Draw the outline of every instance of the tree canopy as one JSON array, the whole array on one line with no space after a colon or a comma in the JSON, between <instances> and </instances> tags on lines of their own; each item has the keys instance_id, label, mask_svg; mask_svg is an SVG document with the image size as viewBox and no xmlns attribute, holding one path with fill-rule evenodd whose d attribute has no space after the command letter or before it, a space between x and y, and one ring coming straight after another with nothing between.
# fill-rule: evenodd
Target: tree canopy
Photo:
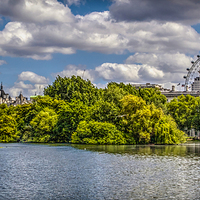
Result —
<instances>
[{"instance_id":1,"label":"tree canopy","mask_svg":"<svg viewBox=\"0 0 200 200\"><path fill-rule=\"evenodd\" d=\"M186 137L183 131L185 127L199 129L200 127L199 117L200 99L189 96L182 96L167 103L166 98L158 89L149 88L136 90L131 84L117 83L113 82L109 83L105 89L98 89L88 80L84 80L80 77L73 76L70 78L58 76L55 81L44 90L44 96L37 96L31 104L19 105L15 107L12 106L8 107L4 104L0 105L1 120L0 121L0 142L65 142L91 144L146 144L150 143L159 144L176 144L185 142Z\"/></svg>"}]
</instances>

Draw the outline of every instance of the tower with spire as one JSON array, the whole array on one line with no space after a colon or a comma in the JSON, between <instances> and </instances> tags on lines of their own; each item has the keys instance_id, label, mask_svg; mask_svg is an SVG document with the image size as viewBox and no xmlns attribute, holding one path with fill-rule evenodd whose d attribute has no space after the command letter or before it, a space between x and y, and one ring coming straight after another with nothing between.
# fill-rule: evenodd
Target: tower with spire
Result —
<instances>
[{"instance_id":1,"label":"tower with spire","mask_svg":"<svg viewBox=\"0 0 200 200\"><path fill-rule=\"evenodd\" d=\"M11 98L7 92L6 94L4 90L3 89L3 84L1 81L0 92L0 104L4 103L9 104L11 102Z\"/></svg>"}]
</instances>

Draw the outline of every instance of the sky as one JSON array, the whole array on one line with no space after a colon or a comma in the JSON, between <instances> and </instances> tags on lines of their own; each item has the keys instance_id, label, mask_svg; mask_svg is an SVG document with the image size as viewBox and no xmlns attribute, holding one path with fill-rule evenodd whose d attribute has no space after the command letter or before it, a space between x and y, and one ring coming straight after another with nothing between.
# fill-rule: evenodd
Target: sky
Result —
<instances>
[{"instance_id":1,"label":"sky","mask_svg":"<svg viewBox=\"0 0 200 200\"><path fill-rule=\"evenodd\" d=\"M18 96L21 91L24 96L29 96L43 93L43 89L53 82L58 74L62 77L80 76L84 79L90 79L95 86L105 88L108 82L141 83L145 83L160 84L164 87L168 88L179 83L184 84L183 76L187 74L186 68L191 68L191 60L195 60L200 50L200 0L154 0L0 0L0 81L3 82L5 92L14 97ZM176 89L181 89L179 85Z\"/></svg>"}]
</instances>

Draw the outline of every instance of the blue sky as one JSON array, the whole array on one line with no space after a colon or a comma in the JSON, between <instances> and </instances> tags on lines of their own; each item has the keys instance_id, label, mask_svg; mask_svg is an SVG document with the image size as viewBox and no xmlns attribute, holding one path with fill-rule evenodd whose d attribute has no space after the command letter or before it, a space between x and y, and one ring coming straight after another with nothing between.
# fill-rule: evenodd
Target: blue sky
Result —
<instances>
[{"instance_id":1,"label":"blue sky","mask_svg":"<svg viewBox=\"0 0 200 200\"><path fill-rule=\"evenodd\" d=\"M186 73L186 68L190 67L190 62L195 59L200 49L200 15L199 11L200 5L196 0L182 0L180 4L175 0L96 0L40 0L36 1L28 0L0 0L0 79L3 83L5 91L13 97L17 96L21 91L26 96L42 93L43 88L52 83L57 75L69 77L73 75L79 75L86 79L90 79L97 87L105 87L107 83L112 81L128 83L144 83L148 82L161 84L165 87L169 87L180 82L184 83L183 77Z\"/></svg>"}]
</instances>

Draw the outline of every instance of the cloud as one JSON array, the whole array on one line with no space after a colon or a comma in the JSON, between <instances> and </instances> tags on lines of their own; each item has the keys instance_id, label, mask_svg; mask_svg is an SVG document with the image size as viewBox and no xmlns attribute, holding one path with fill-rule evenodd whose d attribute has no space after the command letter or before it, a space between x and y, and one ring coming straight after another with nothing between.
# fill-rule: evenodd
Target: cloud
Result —
<instances>
[{"instance_id":1,"label":"cloud","mask_svg":"<svg viewBox=\"0 0 200 200\"><path fill-rule=\"evenodd\" d=\"M113 81L111 80L120 81L138 81L139 79L138 73L139 67L136 65L121 64L113 63L103 63L102 65L95 68L95 71L98 72L98 76L101 78L102 78L107 81Z\"/></svg>"},{"instance_id":2,"label":"cloud","mask_svg":"<svg viewBox=\"0 0 200 200\"><path fill-rule=\"evenodd\" d=\"M14 86L8 89L10 95L14 98L20 94L21 91L23 95L28 97L36 94L42 95L43 93L44 88L48 85L49 81L46 77L38 75L33 72L27 71L25 71L18 75L18 79L14 84ZM30 83L27 83L28 82Z\"/></svg>"},{"instance_id":3,"label":"cloud","mask_svg":"<svg viewBox=\"0 0 200 200\"><path fill-rule=\"evenodd\" d=\"M24 0L16 1L6 0L0 2L0 13L11 17L13 21L6 24L5 28L0 33L0 56L10 56L25 57L40 60L48 60L52 58L52 54L56 53L69 54L73 54L77 50L92 51L109 54L121 54L126 52L155 53L174 53L178 52L183 53L195 54L199 52L200 40L200 36L192 27L174 22L168 22L150 21L146 22L140 21L135 22L129 21L117 21L112 18L109 11L101 12L94 12L84 16L77 15L73 15L68 7L54 0L41 0L37 1L29 0ZM18 12L20 8L22 11Z\"/></svg>"},{"instance_id":4,"label":"cloud","mask_svg":"<svg viewBox=\"0 0 200 200\"><path fill-rule=\"evenodd\" d=\"M164 84L171 83L169 84L175 83L184 82L183 76L187 74L186 68L191 68L191 61L197 59L178 52L173 54L171 53L137 53L127 58L124 64L112 63L105 63L95 68L98 77L106 81L128 82L137 83L144 83L148 82L155 83Z\"/></svg>"},{"instance_id":5,"label":"cloud","mask_svg":"<svg viewBox=\"0 0 200 200\"><path fill-rule=\"evenodd\" d=\"M118 82L145 83L147 82L163 84L184 82L183 76L187 74L186 68L189 68L191 65L191 60L194 60L189 56L187 56L178 52L174 54L166 53L149 54L145 53L137 53L133 55L128 57L124 63L104 63L94 69L84 70L85 66L81 66L69 65L62 71L55 74L53 76L59 75L62 77L66 76L71 77L72 75L84 77L84 79L88 79L98 86L98 85L102 80L107 82L112 81Z\"/></svg>"},{"instance_id":6,"label":"cloud","mask_svg":"<svg viewBox=\"0 0 200 200\"><path fill-rule=\"evenodd\" d=\"M16 82L15 85L16 88L27 89L33 89L34 88L32 84L26 84L22 81L18 81L20 82Z\"/></svg>"},{"instance_id":7,"label":"cloud","mask_svg":"<svg viewBox=\"0 0 200 200\"><path fill-rule=\"evenodd\" d=\"M14 87L9 88L8 91L9 95L14 99L15 99L15 97L19 96L19 95L22 91L23 96L24 94L23 89L19 88L18 88L14 86Z\"/></svg>"},{"instance_id":8,"label":"cloud","mask_svg":"<svg viewBox=\"0 0 200 200\"><path fill-rule=\"evenodd\" d=\"M0 65L6 64L8 63L4 60L0 60Z\"/></svg>"},{"instance_id":9,"label":"cloud","mask_svg":"<svg viewBox=\"0 0 200 200\"><path fill-rule=\"evenodd\" d=\"M113 4L110 7L110 11L113 18L117 20L128 21L148 21L155 20L167 22L166 21L194 24L200 23L200 2L197 0L180 0L182 1L174 0L115 0Z\"/></svg>"},{"instance_id":10,"label":"cloud","mask_svg":"<svg viewBox=\"0 0 200 200\"><path fill-rule=\"evenodd\" d=\"M2 0L4 1L0 1L0 15L6 16L11 18L11 20L23 22L33 23L38 22L36 23L51 22L49 23L58 22L71 22L75 19L69 8L60 3L56 0Z\"/></svg>"},{"instance_id":11,"label":"cloud","mask_svg":"<svg viewBox=\"0 0 200 200\"><path fill-rule=\"evenodd\" d=\"M147 82L159 84L171 83L175 83L184 82L183 75L186 75L186 73L177 73L165 72L161 70L156 68L156 67L144 64L143 65L139 64L125 64L109 63L105 63L100 66L95 68L96 73L97 71L98 78L108 82L111 81L117 82L132 83L147 83Z\"/></svg>"},{"instance_id":12,"label":"cloud","mask_svg":"<svg viewBox=\"0 0 200 200\"><path fill-rule=\"evenodd\" d=\"M22 72L22 73L18 75L18 79L21 81L30 81L32 83L43 84L47 84L49 82L48 79L43 76L38 75L33 72L29 71L26 71Z\"/></svg>"},{"instance_id":13,"label":"cloud","mask_svg":"<svg viewBox=\"0 0 200 200\"><path fill-rule=\"evenodd\" d=\"M125 82L140 83L152 81L155 82L159 82L164 80L165 76L163 72L164 71L159 70L152 66L144 64L143 65L139 64L127 64L109 63L103 63L102 65L95 68L95 70L98 74L98 77L106 81Z\"/></svg>"},{"instance_id":14,"label":"cloud","mask_svg":"<svg viewBox=\"0 0 200 200\"><path fill-rule=\"evenodd\" d=\"M104 87L104 83L103 85L98 82L99 81L103 79L105 81L131 81L135 80L135 81L139 80L138 72L141 66L124 64L110 63L103 63L103 64L99 66L94 69L84 70L84 66L82 66L68 65L63 71L53 74L54 77L58 75L62 77L70 77L74 75L76 76L80 76L84 79L88 79L90 80L99 87Z\"/></svg>"},{"instance_id":15,"label":"cloud","mask_svg":"<svg viewBox=\"0 0 200 200\"><path fill-rule=\"evenodd\" d=\"M190 68L191 66L191 61L194 60L193 58L184 54L182 54L178 52L173 54L167 53L148 53L150 54L144 53L137 53L133 55L128 57L125 62L128 64L139 64L143 66L144 67L140 69L139 74L141 74L143 79L145 80L149 80L155 82L163 83L167 82L171 82L175 83L184 82L183 76L187 74L186 68ZM158 70L160 73L154 73L157 74L157 78L149 75L149 68L146 66L152 66L150 67L154 69L154 71ZM163 76L161 76L162 72Z\"/></svg>"},{"instance_id":16,"label":"cloud","mask_svg":"<svg viewBox=\"0 0 200 200\"><path fill-rule=\"evenodd\" d=\"M165 74L166 72L177 73L181 73L191 66L191 61L194 60L190 57L185 55L186 54L176 53L172 54L168 53L137 53L133 55L128 57L125 62L128 64L134 64L136 63L145 64L156 67L157 69L162 70Z\"/></svg>"},{"instance_id":17,"label":"cloud","mask_svg":"<svg viewBox=\"0 0 200 200\"><path fill-rule=\"evenodd\" d=\"M54 73L53 75L54 77L58 75L60 75L62 77L70 77L74 75L77 76L79 76L86 80L87 79L91 80L89 81L94 81L96 78L96 72L93 70L92 69L88 70L84 69L87 67L85 66L79 66L73 65L69 65L67 66L66 66L64 70L60 72Z\"/></svg>"},{"instance_id":18,"label":"cloud","mask_svg":"<svg viewBox=\"0 0 200 200\"><path fill-rule=\"evenodd\" d=\"M144 80L149 80L156 81L160 80L159 81L163 80L164 76L164 75L163 71L159 70L154 67L146 65L142 65L138 72L138 75Z\"/></svg>"},{"instance_id":19,"label":"cloud","mask_svg":"<svg viewBox=\"0 0 200 200\"><path fill-rule=\"evenodd\" d=\"M85 1L82 0L65 0L65 3L66 1L68 5L71 6L72 4L79 5Z\"/></svg>"}]
</instances>

